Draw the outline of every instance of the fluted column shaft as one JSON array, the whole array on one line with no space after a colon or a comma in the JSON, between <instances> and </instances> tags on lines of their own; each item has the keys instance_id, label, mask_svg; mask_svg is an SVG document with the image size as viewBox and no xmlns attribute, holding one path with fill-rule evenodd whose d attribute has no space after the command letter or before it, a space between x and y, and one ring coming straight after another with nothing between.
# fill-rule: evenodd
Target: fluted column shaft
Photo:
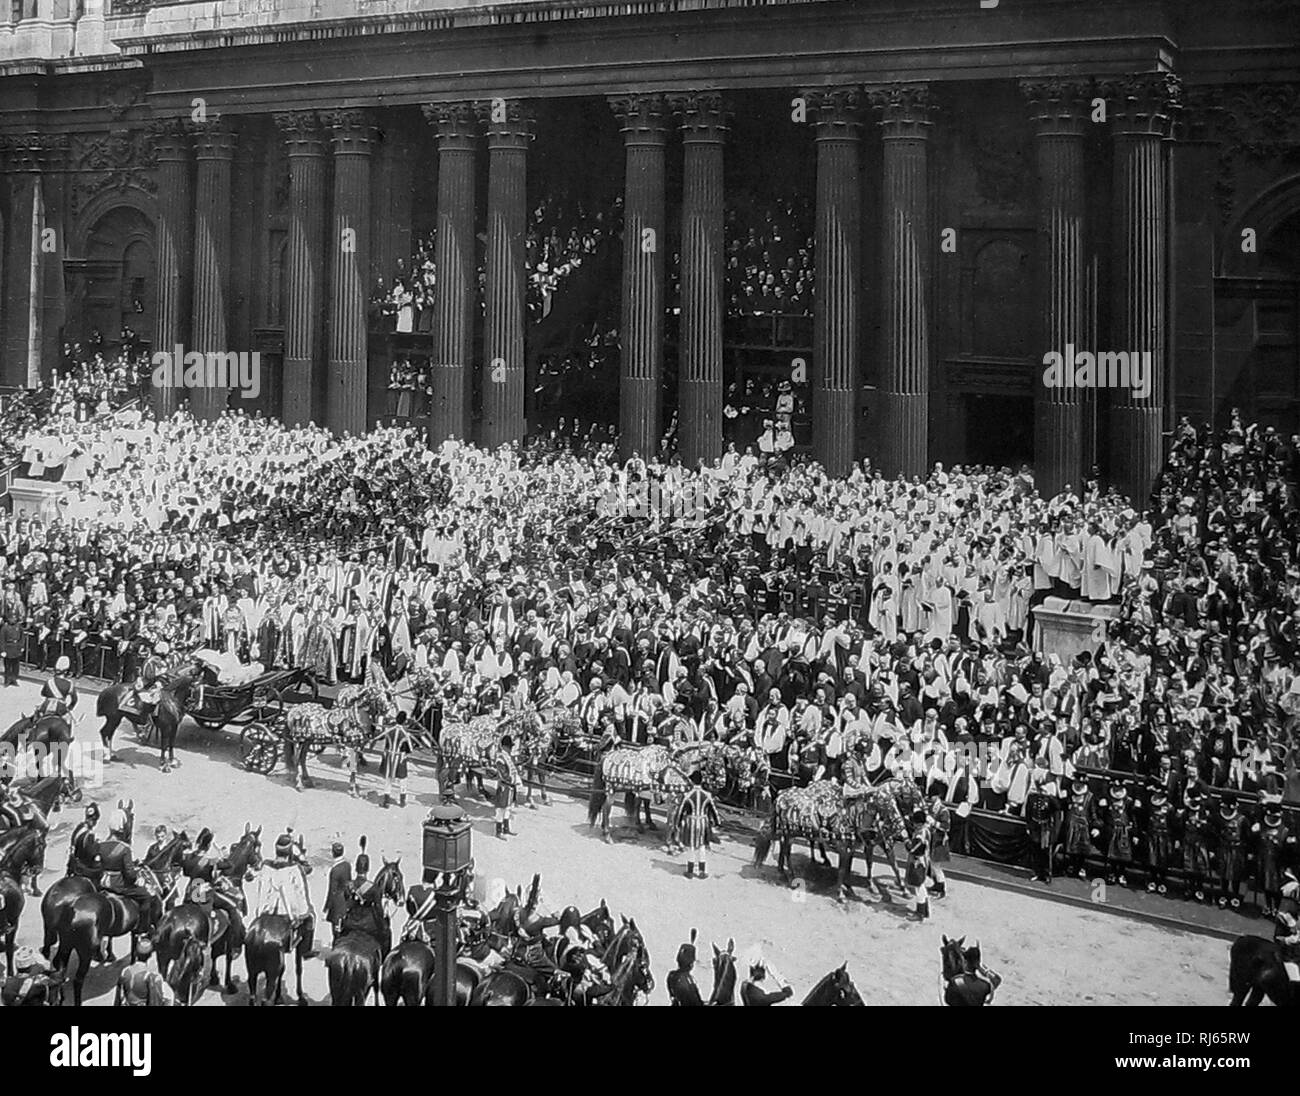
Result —
<instances>
[{"instance_id":1,"label":"fluted column shaft","mask_svg":"<svg viewBox=\"0 0 1300 1096\"><path fill-rule=\"evenodd\" d=\"M857 411L861 260L861 191L859 177L861 94L854 89L831 89L806 93L816 128L816 187L814 283L813 456L834 476L847 475L854 457L854 442Z\"/></svg>"},{"instance_id":2,"label":"fluted column shaft","mask_svg":"<svg viewBox=\"0 0 1300 1096\"><path fill-rule=\"evenodd\" d=\"M1022 81L1021 90L1028 99L1035 128L1040 244L1039 286L1042 321L1040 355L1050 353L1069 354L1086 348L1084 224L1085 199L1084 136L1088 120L1090 84L1079 80ZM1078 492L1083 485L1083 392L1075 387L1047 386L1035 375L1034 450L1037 488L1042 496L1051 499L1068 485Z\"/></svg>"},{"instance_id":3,"label":"fluted column shaft","mask_svg":"<svg viewBox=\"0 0 1300 1096\"><path fill-rule=\"evenodd\" d=\"M1111 350L1150 355L1150 392L1139 396L1129 387L1111 392L1111 478L1139 509L1145 506L1163 460L1167 361L1166 318L1168 211L1164 143L1181 96L1177 78L1169 74L1146 74L1105 82L1101 89L1110 107L1115 142L1114 171L1115 234L1111 277L1113 292Z\"/></svg>"},{"instance_id":4,"label":"fluted column shaft","mask_svg":"<svg viewBox=\"0 0 1300 1096\"><path fill-rule=\"evenodd\" d=\"M484 349L481 442L491 448L523 438L525 430L524 399L524 349L526 258L526 189L527 147L532 134L529 122L516 102L504 103L499 100L480 104L480 112L485 120L489 154Z\"/></svg>"},{"instance_id":5,"label":"fluted column shaft","mask_svg":"<svg viewBox=\"0 0 1300 1096\"><path fill-rule=\"evenodd\" d=\"M0 384L22 387L35 385L40 377L46 277L46 254L41 247L41 234L45 224L42 179L42 169L59 144L66 145L66 135L46 135L31 133L0 138L0 152L4 152L4 166L9 176L9 220L4 227L4 253L0 255L0 320Z\"/></svg>"},{"instance_id":6,"label":"fluted column shaft","mask_svg":"<svg viewBox=\"0 0 1300 1096\"><path fill-rule=\"evenodd\" d=\"M326 423L336 433L362 434L367 428L367 287L370 213L370 156L374 133L367 112L357 108L324 113L321 120L330 128L334 168L332 234L327 246L332 257L330 328L326 389Z\"/></svg>"},{"instance_id":7,"label":"fluted column shaft","mask_svg":"<svg viewBox=\"0 0 1300 1096\"><path fill-rule=\"evenodd\" d=\"M229 352L227 320L230 254L231 165L236 139L233 130L220 121L202 125L195 133L195 156L197 163L195 194L194 277L191 346L185 348L205 354ZM205 420L216 419L225 407L229 390L213 385L189 389L190 408L195 417Z\"/></svg>"},{"instance_id":8,"label":"fluted column shaft","mask_svg":"<svg viewBox=\"0 0 1300 1096\"><path fill-rule=\"evenodd\" d=\"M657 454L661 432L660 421L664 328L664 278L666 105L661 95L651 94L612 98L611 105L620 118L626 148L621 319L620 388L620 449L624 458L635 453L647 458Z\"/></svg>"},{"instance_id":9,"label":"fluted column shaft","mask_svg":"<svg viewBox=\"0 0 1300 1096\"><path fill-rule=\"evenodd\" d=\"M725 264L724 241L724 147L727 117L720 94L706 93L671 97L670 104L680 114L684 146L684 172L681 247L681 327L678 398L679 451L685 467L694 468L698 461L712 462L721 455L723 390L722 362Z\"/></svg>"},{"instance_id":10,"label":"fluted column shaft","mask_svg":"<svg viewBox=\"0 0 1300 1096\"><path fill-rule=\"evenodd\" d=\"M274 120L284 135L288 158L290 182L289 196L290 218L287 244L284 355L282 383L282 419L289 426L299 426L315 421L314 399L320 374L321 322L325 290L323 239L325 227L325 140L314 111L277 114Z\"/></svg>"},{"instance_id":11,"label":"fluted column shaft","mask_svg":"<svg viewBox=\"0 0 1300 1096\"><path fill-rule=\"evenodd\" d=\"M181 120L169 119L156 122L152 128L153 144L157 163L158 203L156 276L157 286L153 348L155 352L173 353L175 346L184 342L188 329L192 237L191 220L193 209L190 172L191 148L187 124ZM179 392L175 386L153 387L152 398L156 414L161 418L171 415L177 408Z\"/></svg>"},{"instance_id":12,"label":"fluted column shaft","mask_svg":"<svg viewBox=\"0 0 1300 1096\"><path fill-rule=\"evenodd\" d=\"M437 226L435 243L434 334L435 354L431 369L432 393L428 442L435 446L448 438L468 439L471 421L473 325L476 291L475 230L475 156L478 136L471 103L432 104L424 109L427 119L437 126L438 160Z\"/></svg>"},{"instance_id":13,"label":"fluted column shaft","mask_svg":"<svg viewBox=\"0 0 1300 1096\"><path fill-rule=\"evenodd\" d=\"M928 211L928 153L931 107L926 85L894 85L870 90L872 104L881 111L883 172L882 261L882 409L880 465L886 477L926 475L928 468L928 412L931 346L928 296L931 240Z\"/></svg>"}]
</instances>

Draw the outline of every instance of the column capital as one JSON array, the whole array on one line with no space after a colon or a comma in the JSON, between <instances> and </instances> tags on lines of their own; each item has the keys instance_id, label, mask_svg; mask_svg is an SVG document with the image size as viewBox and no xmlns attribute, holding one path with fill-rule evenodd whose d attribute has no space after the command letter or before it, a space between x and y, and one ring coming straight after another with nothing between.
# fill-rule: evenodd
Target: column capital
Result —
<instances>
[{"instance_id":1,"label":"column capital","mask_svg":"<svg viewBox=\"0 0 1300 1096\"><path fill-rule=\"evenodd\" d=\"M275 124L283 136L288 156L315 156L322 155L324 151L325 134L316 111L277 112L273 116Z\"/></svg>"},{"instance_id":2,"label":"column capital","mask_svg":"<svg viewBox=\"0 0 1300 1096\"><path fill-rule=\"evenodd\" d=\"M523 148L533 139L533 118L525 103L519 99L494 99L477 101L474 105L476 115L482 123L490 148Z\"/></svg>"},{"instance_id":3,"label":"column capital","mask_svg":"<svg viewBox=\"0 0 1300 1096\"><path fill-rule=\"evenodd\" d=\"M928 83L892 83L867 86L864 90L872 108L881 113L880 123L884 139L901 138L923 139L928 137L936 107Z\"/></svg>"},{"instance_id":4,"label":"column capital","mask_svg":"<svg viewBox=\"0 0 1300 1096\"><path fill-rule=\"evenodd\" d=\"M1099 82L1098 92L1107 99L1109 113L1116 135L1167 137L1170 132L1174 115L1181 109L1183 100L1181 80L1174 73L1142 73L1108 78Z\"/></svg>"},{"instance_id":5,"label":"column capital","mask_svg":"<svg viewBox=\"0 0 1300 1096\"><path fill-rule=\"evenodd\" d=\"M684 142L719 143L725 139L732 113L720 92L714 91L673 93L666 97L667 106L678 116Z\"/></svg>"},{"instance_id":6,"label":"column capital","mask_svg":"<svg viewBox=\"0 0 1300 1096\"><path fill-rule=\"evenodd\" d=\"M236 140L236 134L230 123L223 120L193 125L195 154L197 160L230 160L233 156Z\"/></svg>"},{"instance_id":7,"label":"column capital","mask_svg":"<svg viewBox=\"0 0 1300 1096\"><path fill-rule=\"evenodd\" d=\"M18 174L35 173L59 167L67 151L69 141L66 134L32 133L0 134L0 170Z\"/></svg>"},{"instance_id":8,"label":"column capital","mask_svg":"<svg viewBox=\"0 0 1300 1096\"><path fill-rule=\"evenodd\" d=\"M800 93L810 107L810 116L816 127L816 140L839 139L855 139L859 137L862 117L863 95L857 87L828 87L805 90Z\"/></svg>"},{"instance_id":9,"label":"column capital","mask_svg":"<svg viewBox=\"0 0 1300 1096\"><path fill-rule=\"evenodd\" d=\"M609 96L608 102L622 124L622 131L626 145L648 144L666 146L668 105L664 94L652 93Z\"/></svg>"},{"instance_id":10,"label":"column capital","mask_svg":"<svg viewBox=\"0 0 1300 1096\"><path fill-rule=\"evenodd\" d=\"M345 108L320 112L320 122L330 130L332 145L335 155L369 155L375 134L369 111L361 108Z\"/></svg>"},{"instance_id":11,"label":"column capital","mask_svg":"<svg viewBox=\"0 0 1300 1096\"><path fill-rule=\"evenodd\" d=\"M156 118L149 121L147 128L155 155L158 162L184 162L189 159L191 151L191 138L194 132L194 125L186 118Z\"/></svg>"},{"instance_id":12,"label":"column capital","mask_svg":"<svg viewBox=\"0 0 1300 1096\"><path fill-rule=\"evenodd\" d=\"M475 116L474 103L469 101L424 104L422 110L427 122L437 130L438 146L440 150L452 150L473 151L479 132Z\"/></svg>"},{"instance_id":13,"label":"column capital","mask_svg":"<svg viewBox=\"0 0 1300 1096\"><path fill-rule=\"evenodd\" d=\"M1090 78L1049 77L1041 79L1024 79L1019 82L1019 90L1028 103L1029 115L1038 136L1082 136L1087 126L1095 84Z\"/></svg>"}]
</instances>

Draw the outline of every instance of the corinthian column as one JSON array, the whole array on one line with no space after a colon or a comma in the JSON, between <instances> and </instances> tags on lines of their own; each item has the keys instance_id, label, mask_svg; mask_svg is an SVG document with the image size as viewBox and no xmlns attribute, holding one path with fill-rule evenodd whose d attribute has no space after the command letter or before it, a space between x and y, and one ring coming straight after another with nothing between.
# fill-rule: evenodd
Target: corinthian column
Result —
<instances>
[{"instance_id":1,"label":"corinthian column","mask_svg":"<svg viewBox=\"0 0 1300 1096\"><path fill-rule=\"evenodd\" d=\"M334 433L364 434L367 424L367 358L366 351L368 255L370 215L370 155L374 132L367 112L358 108L325 112L321 120L330 128L334 163L332 236L327 244L333 257L332 272L329 353L326 390L326 422Z\"/></svg>"},{"instance_id":2,"label":"corinthian column","mask_svg":"<svg viewBox=\"0 0 1300 1096\"><path fill-rule=\"evenodd\" d=\"M325 136L313 111L275 114L275 122L285 138L289 167L290 183L289 197L290 215L287 252L284 358L282 385L282 419L289 426L300 426L314 421L313 406L319 375L321 315L325 298L323 244L325 220Z\"/></svg>"},{"instance_id":3,"label":"corinthian column","mask_svg":"<svg viewBox=\"0 0 1300 1096\"><path fill-rule=\"evenodd\" d=\"M150 125L157 166L158 196L157 245L157 294L153 351L172 353L176 345L183 344L188 329L192 234L191 219L193 208L190 178L191 147L187 122L177 119L161 119ZM153 387L152 394L155 412L160 418L170 416L177 408L178 388L168 385Z\"/></svg>"},{"instance_id":4,"label":"corinthian column","mask_svg":"<svg viewBox=\"0 0 1300 1096\"><path fill-rule=\"evenodd\" d=\"M667 131L664 98L657 94L612 97L610 102L621 123L626 155L623 246L620 375L620 449L624 458L635 453L647 458L657 454L660 435L660 388L662 381L664 310L665 153Z\"/></svg>"},{"instance_id":5,"label":"corinthian column","mask_svg":"<svg viewBox=\"0 0 1300 1096\"><path fill-rule=\"evenodd\" d=\"M526 252L526 185L527 147L531 137L531 124L518 102L495 100L477 104L486 128L489 159L485 303L484 370L482 377L482 443L491 448L523 438L525 430L524 405L524 351Z\"/></svg>"},{"instance_id":6,"label":"corinthian column","mask_svg":"<svg viewBox=\"0 0 1300 1096\"><path fill-rule=\"evenodd\" d=\"M832 476L846 475L853 460L858 384L861 195L859 165L861 94L853 88L831 88L804 93L815 125L816 177L814 311L813 445L815 457Z\"/></svg>"},{"instance_id":7,"label":"corinthian column","mask_svg":"<svg viewBox=\"0 0 1300 1096\"><path fill-rule=\"evenodd\" d=\"M928 212L928 148L931 125L931 102L927 85L892 85L870 89L871 104L881 112L883 171L883 235L882 248L883 344L881 469L887 477L926 475L928 463L928 408L931 343L928 295L931 240Z\"/></svg>"},{"instance_id":8,"label":"corinthian column","mask_svg":"<svg viewBox=\"0 0 1300 1096\"><path fill-rule=\"evenodd\" d=\"M1111 392L1111 478L1139 509L1144 507L1162 463L1166 392L1166 278L1168 219L1164 142L1181 99L1179 80L1170 73L1152 73L1104 81L1099 89L1107 101L1115 143L1114 162L1115 229L1112 271L1113 292L1111 350L1148 356L1150 389L1145 396L1125 387Z\"/></svg>"},{"instance_id":9,"label":"corinthian column","mask_svg":"<svg viewBox=\"0 0 1300 1096\"><path fill-rule=\"evenodd\" d=\"M1085 271L1084 240L1084 134L1088 119L1091 83L1085 79L1022 80L1020 89L1028 101L1036 136L1040 254L1038 280L1041 296L1041 353L1085 349L1084 283ZM1037 487L1042 497L1051 499L1068 484L1080 491L1083 481L1083 410L1081 389L1046 386L1035 376L1034 449Z\"/></svg>"},{"instance_id":10,"label":"corinthian column","mask_svg":"<svg viewBox=\"0 0 1300 1096\"><path fill-rule=\"evenodd\" d=\"M684 146L684 177L681 255L681 344L679 370L679 435L682 461L690 469L700 461L711 462L721 455L723 390L722 365L725 260L724 249L724 143L727 130L727 113L719 93L708 92L671 96L669 102L680 117Z\"/></svg>"},{"instance_id":11,"label":"corinthian column","mask_svg":"<svg viewBox=\"0 0 1300 1096\"><path fill-rule=\"evenodd\" d=\"M435 354L431 370L432 392L428 442L435 447L447 438L467 439L470 426L471 375L476 274L474 221L475 205L475 160L477 133L472 102L430 104L423 108L427 120L436 126L439 160L435 251L434 324Z\"/></svg>"},{"instance_id":12,"label":"corinthian column","mask_svg":"<svg viewBox=\"0 0 1300 1096\"><path fill-rule=\"evenodd\" d=\"M185 349L206 353L224 354L229 353L227 324L230 242L230 194L231 164L236 140L234 131L224 122L214 121L197 127L195 141L197 175L195 199L194 278L191 346ZM204 386L190 390L190 408L198 419L213 420L226 408L228 389Z\"/></svg>"}]
</instances>

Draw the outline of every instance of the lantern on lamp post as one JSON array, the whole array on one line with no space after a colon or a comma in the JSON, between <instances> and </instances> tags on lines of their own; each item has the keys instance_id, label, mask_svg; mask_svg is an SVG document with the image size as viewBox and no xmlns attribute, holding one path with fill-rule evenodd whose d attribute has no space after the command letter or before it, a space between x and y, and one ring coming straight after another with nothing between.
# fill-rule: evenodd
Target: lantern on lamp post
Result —
<instances>
[{"instance_id":1,"label":"lantern on lamp post","mask_svg":"<svg viewBox=\"0 0 1300 1096\"><path fill-rule=\"evenodd\" d=\"M435 965L433 1005L455 1006L456 1001L457 915L473 875L473 860L471 854L472 826L461 807L454 805L440 805L432 808L423 823L423 882L434 889L434 941Z\"/></svg>"}]
</instances>

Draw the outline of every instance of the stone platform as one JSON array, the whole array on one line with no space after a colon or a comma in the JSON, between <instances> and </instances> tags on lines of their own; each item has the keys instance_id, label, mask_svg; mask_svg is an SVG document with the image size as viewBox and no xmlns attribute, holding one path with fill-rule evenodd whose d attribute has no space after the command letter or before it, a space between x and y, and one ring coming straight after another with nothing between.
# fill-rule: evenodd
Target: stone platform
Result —
<instances>
[{"instance_id":1,"label":"stone platform","mask_svg":"<svg viewBox=\"0 0 1300 1096\"><path fill-rule=\"evenodd\" d=\"M1044 602L1032 609L1035 624L1034 635L1034 650L1059 655L1063 663L1068 664L1083 651L1096 652L1105 634L1105 626L1120 616L1118 604L1094 603L1079 599L1048 597Z\"/></svg>"},{"instance_id":2,"label":"stone platform","mask_svg":"<svg viewBox=\"0 0 1300 1096\"><path fill-rule=\"evenodd\" d=\"M59 502L68 492L68 487L60 483L24 478L15 478L10 485L9 493L12 503L12 511L15 516L51 520L60 514Z\"/></svg>"}]
</instances>

